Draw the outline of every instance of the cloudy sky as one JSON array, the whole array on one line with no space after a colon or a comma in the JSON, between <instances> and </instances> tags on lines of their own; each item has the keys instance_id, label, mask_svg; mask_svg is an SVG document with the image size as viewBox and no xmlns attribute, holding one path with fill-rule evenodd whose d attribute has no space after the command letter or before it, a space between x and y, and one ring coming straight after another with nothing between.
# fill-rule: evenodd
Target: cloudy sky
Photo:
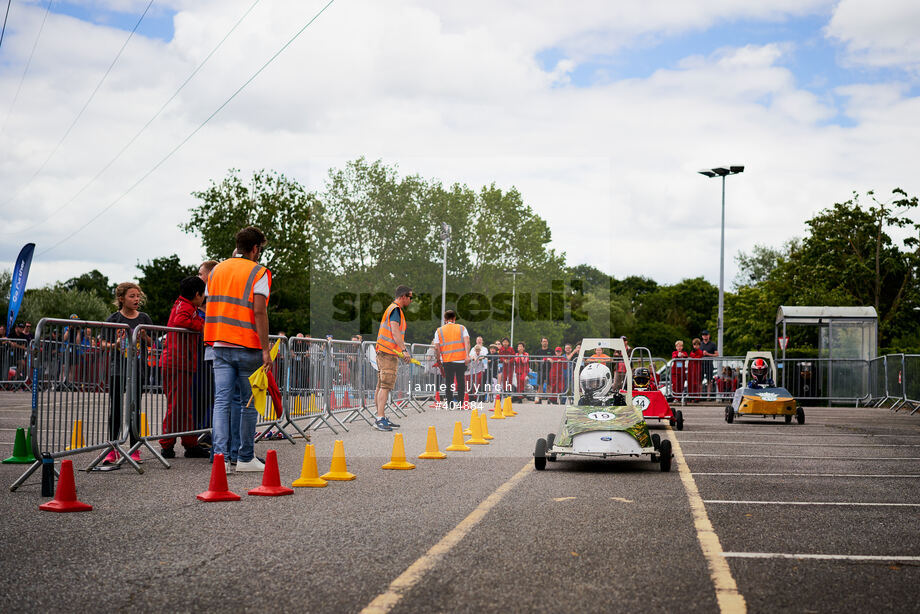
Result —
<instances>
[{"instance_id":1,"label":"cloudy sky","mask_svg":"<svg viewBox=\"0 0 920 614\"><path fill-rule=\"evenodd\" d=\"M0 265L10 269L22 243L37 243L30 285L35 287L97 268L117 282L137 276L136 263L177 252L186 263L197 263L202 254L197 239L177 229L196 202L190 195L236 166L246 175L258 168L275 169L319 190L328 169L360 155L398 165L401 172L471 185L515 186L552 228L554 248L566 253L570 264L589 263L618 277L640 273L667 284L698 275L719 282L720 184L696 173L713 165L744 164L745 173L727 179L726 281L735 278L734 255L755 241L774 246L803 233L803 221L825 207L872 188L885 198L895 186L920 193L917 165L920 136L920 4L914 0L626 0L572 1L508 0L336 0L320 14L329 0L155 0L129 40L150 0L12 0L0 54ZM261 73L252 75L302 31Z\"/></svg>"}]
</instances>

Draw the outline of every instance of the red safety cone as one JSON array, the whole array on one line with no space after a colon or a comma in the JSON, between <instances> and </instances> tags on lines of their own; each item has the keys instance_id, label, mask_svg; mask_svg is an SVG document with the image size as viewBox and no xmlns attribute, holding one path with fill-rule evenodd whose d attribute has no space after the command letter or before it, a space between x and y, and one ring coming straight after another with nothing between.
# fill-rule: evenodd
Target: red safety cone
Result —
<instances>
[{"instance_id":1,"label":"red safety cone","mask_svg":"<svg viewBox=\"0 0 920 614\"><path fill-rule=\"evenodd\" d=\"M72 461L66 458L61 464L59 481L53 501L39 505L39 509L43 511L62 512L60 513L90 511L93 509L92 505L77 501Z\"/></svg>"},{"instance_id":2,"label":"red safety cone","mask_svg":"<svg viewBox=\"0 0 920 614\"><path fill-rule=\"evenodd\" d=\"M212 471L209 486L207 491L197 495L198 499L206 502L227 501L238 501L242 498L237 494L229 491L223 454L215 454L213 458Z\"/></svg>"},{"instance_id":3,"label":"red safety cone","mask_svg":"<svg viewBox=\"0 0 920 614\"><path fill-rule=\"evenodd\" d=\"M465 392L463 402L463 409L465 410L469 409L470 405L469 396L468 392Z\"/></svg>"},{"instance_id":4,"label":"red safety cone","mask_svg":"<svg viewBox=\"0 0 920 614\"><path fill-rule=\"evenodd\" d=\"M436 389L434 404L430 405L430 407L437 408L441 407L440 406L441 400L440 396L439 391L440 390Z\"/></svg>"},{"instance_id":5,"label":"red safety cone","mask_svg":"<svg viewBox=\"0 0 920 614\"><path fill-rule=\"evenodd\" d=\"M293 494L294 490L281 485L278 465L275 450L268 450L266 454L265 467L263 473L263 481L261 486L254 489L249 490L248 494L254 496L280 496Z\"/></svg>"}]
</instances>

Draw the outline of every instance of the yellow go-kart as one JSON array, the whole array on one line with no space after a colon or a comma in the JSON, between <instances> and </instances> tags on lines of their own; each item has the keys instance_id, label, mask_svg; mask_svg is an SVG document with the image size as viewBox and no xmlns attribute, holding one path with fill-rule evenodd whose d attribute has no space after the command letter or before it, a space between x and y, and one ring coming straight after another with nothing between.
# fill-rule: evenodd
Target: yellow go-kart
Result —
<instances>
[{"instance_id":1,"label":"yellow go-kart","mask_svg":"<svg viewBox=\"0 0 920 614\"><path fill-rule=\"evenodd\" d=\"M786 424L790 424L794 416L798 424L804 424L805 418L804 411L789 391L774 384L777 372L772 353L768 352L747 352L742 373L742 386L736 390L731 404L725 407L725 419L726 423L732 423L736 417L755 416L774 417L782 416ZM763 384L749 382L750 366L756 359L762 359L768 363L772 376L770 380Z\"/></svg>"}]
</instances>

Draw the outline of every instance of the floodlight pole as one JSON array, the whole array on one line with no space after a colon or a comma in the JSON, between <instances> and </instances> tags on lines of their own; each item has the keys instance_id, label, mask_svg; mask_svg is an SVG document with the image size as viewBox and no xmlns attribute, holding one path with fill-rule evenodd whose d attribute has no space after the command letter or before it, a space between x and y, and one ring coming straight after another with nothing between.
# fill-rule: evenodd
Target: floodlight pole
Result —
<instances>
[{"instance_id":1,"label":"floodlight pole","mask_svg":"<svg viewBox=\"0 0 920 614\"><path fill-rule=\"evenodd\" d=\"M442 298L441 321L441 327L445 324L444 314L446 310L446 277L447 249L451 234L451 227L447 223L443 222L441 224L441 237L443 244L443 254L442 285Z\"/></svg>"},{"instance_id":2,"label":"floodlight pole","mask_svg":"<svg viewBox=\"0 0 920 614\"><path fill-rule=\"evenodd\" d=\"M512 295L511 318L511 323L510 338L511 348L514 349L514 317L515 309L516 287L516 277L522 273L518 270L512 269L504 272L513 276L513 290Z\"/></svg>"},{"instance_id":3,"label":"floodlight pole","mask_svg":"<svg viewBox=\"0 0 920 614\"><path fill-rule=\"evenodd\" d=\"M699 171L699 173L711 178L718 176L722 179L721 216L720 262L719 292L718 305L718 331L717 350L719 357L723 357L724 317L724 266L725 234L725 180L726 176L740 173L744 171L744 166L740 166L720 167Z\"/></svg>"}]
</instances>

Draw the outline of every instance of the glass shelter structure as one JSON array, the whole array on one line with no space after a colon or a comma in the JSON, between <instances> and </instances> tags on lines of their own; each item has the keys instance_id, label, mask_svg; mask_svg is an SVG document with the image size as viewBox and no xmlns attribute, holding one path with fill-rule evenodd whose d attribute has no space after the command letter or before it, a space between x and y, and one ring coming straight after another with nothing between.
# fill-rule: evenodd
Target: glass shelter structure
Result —
<instances>
[{"instance_id":1,"label":"glass shelter structure","mask_svg":"<svg viewBox=\"0 0 920 614\"><path fill-rule=\"evenodd\" d=\"M878 355L878 316L874 307L816 306L788 306L782 305L778 307L775 325L775 342L774 353L779 357L782 373L779 380L790 390L796 389L809 393L802 396L817 396L829 398L859 398L869 394L869 365ZM818 354L815 358L786 360L786 344L789 326L818 326Z\"/></svg>"}]
</instances>

